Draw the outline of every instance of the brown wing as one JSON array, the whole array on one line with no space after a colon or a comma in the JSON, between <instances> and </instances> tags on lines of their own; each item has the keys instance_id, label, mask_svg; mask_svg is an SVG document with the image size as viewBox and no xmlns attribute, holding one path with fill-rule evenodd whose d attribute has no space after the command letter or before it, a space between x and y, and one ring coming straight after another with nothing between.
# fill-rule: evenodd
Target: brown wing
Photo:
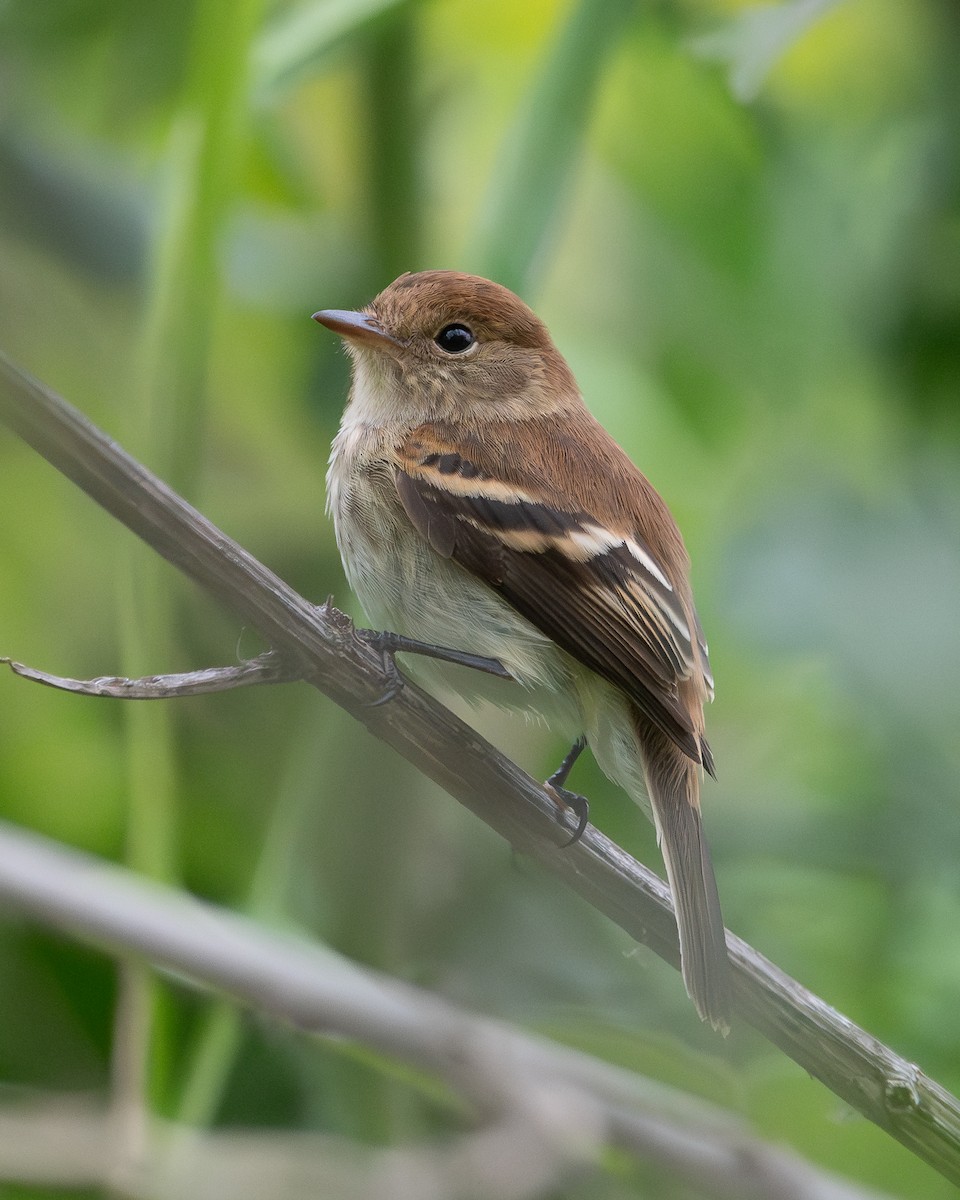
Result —
<instances>
[{"instance_id":1,"label":"brown wing","mask_svg":"<svg viewBox=\"0 0 960 1200\"><path fill-rule=\"evenodd\" d=\"M399 497L412 523L440 555L453 559L503 596L517 611L579 661L622 689L640 710L693 759L712 771L712 758L678 693L678 684L702 668L703 651L694 651L691 639L700 635L696 623L693 630L683 601L637 531L617 531L595 516L562 506L545 489L504 481L502 472L487 472L476 462L478 446L469 447L470 458L452 448L450 441L424 437L422 429L401 452L397 480Z\"/></svg>"}]
</instances>

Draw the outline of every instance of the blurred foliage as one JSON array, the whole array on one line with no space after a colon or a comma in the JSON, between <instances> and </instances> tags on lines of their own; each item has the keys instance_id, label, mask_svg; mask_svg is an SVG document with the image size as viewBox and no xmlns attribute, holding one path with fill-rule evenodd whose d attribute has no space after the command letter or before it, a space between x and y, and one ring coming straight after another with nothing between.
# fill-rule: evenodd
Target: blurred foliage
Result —
<instances>
[{"instance_id":1,"label":"blurred foliage","mask_svg":"<svg viewBox=\"0 0 960 1200\"><path fill-rule=\"evenodd\" d=\"M706 788L707 820L729 926L952 1090L960 1088L955 1015L960 986L960 738L960 552L960 13L948 0L796 0L771 7L730 1L267 1L5 0L0 15L0 346L89 414L306 595L350 604L323 504L323 467L348 384L345 358L309 313L363 303L400 271L440 265L493 273L534 303L574 367L590 405L669 499L687 536L720 691L708 718L721 781ZM61 695L0 676L0 811L6 817L322 938L350 955L725 1103L815 1161L906 1197L948 1196L948 1185L742 1026L724 1043L699 1026L675 974L548 879L308 688L268 689L138 708ZM0 652L65 675L176 671L254 653L257 640L180 580L11 436L0 436ZM167 984L150 984L149 1091L156 1110L196 1121L323 1128L379 1143L455 1126L458 1116L374 1060L262 1026ZM0 1081L20 1087L107 1089L117 983L114 965L9 918L0 925ZM587 760L575 774L599 825L648 862L658 863L652 830ZM483 713L483 730L543 777L563 750L545 731ZM602 1194L638 1195L651 1179L626 1172Z\"/></svg>"}]
</instances>

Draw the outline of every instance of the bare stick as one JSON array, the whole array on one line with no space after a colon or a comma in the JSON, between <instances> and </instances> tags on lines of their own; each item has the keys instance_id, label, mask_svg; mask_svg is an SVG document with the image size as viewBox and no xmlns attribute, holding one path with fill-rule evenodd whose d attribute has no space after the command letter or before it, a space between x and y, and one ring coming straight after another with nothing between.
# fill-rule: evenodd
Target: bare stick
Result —
<instances>
[{"instance_id":1,"label":"bare stick","mask_svg":"<svg viewBox=\"0 0 960 1200\"><path fill-rule=\"evenodd\" d=\"M213 693L251 685L286 683L302 679L302 672L289 666L273 650L234 666L210 668L178 674L148 676L135 679L112 676L81 680L54 675L1 656L0 664L8 665L13 672L21 677L48 687L83 695L134 700L153 700Z\"/></svg>"},{"instance_id":2,"label":"bare stick","mask_svg":"<svg viewBox=\"0 0 960 1200\"><path fill-rule=\"evenodd\" d=\"M404 687L393 703L371 708L388 683L380 655L358 638L350 621L329 604L315 608L175 494L64 401L0 356L0 418L74 482L171 562L259 631L269 645L303 670L304 676L525 853L531 855L632 935L675 966L678 962L675 920L666 885L592 827L575 846L561 852L556 845L568 835L555 823L553 803L544 789L455 716L411 683ZM747 1020L816 1078L954 1182L960 1182L960 1101L739 940L727 934L734 977L735 1018Z\"/></svg>"}]
</instances>

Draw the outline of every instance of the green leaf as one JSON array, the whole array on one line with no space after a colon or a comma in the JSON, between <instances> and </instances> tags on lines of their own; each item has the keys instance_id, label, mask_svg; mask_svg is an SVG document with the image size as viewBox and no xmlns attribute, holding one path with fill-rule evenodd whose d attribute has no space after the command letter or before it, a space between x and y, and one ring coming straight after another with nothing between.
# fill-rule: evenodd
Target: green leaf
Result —
<instances>
[{"instance_id":1,"label":"green leaf","mask_svg":"<svg viewBox=\"0 0 960 1200\"><path fill-rule=\"evenodd\" d=\"M701 58L726 64L729 70L729 85L735 97L742 102L748 102L756 98L767 76L777 62L806 32L815 21L841 0L793 0L793 2L774 6L762 6L744 11L723 28L691 40L690 49Z\"/></svg>"},{"instance_id":2,"label":"green leaf","mask_svg":"<svg viewBox=\"0 0 960 1200\"><path fill-rule=\"evenodd\" d=\"M290 11L266 29L254 51L253 60L253 92L262 100L277 90L292 86L312 69L317 59L328 51L338 42L356 34L384 15L407 4L411 0L328 0L322 3L311 0Z\"/></svg>"}]
</instances>

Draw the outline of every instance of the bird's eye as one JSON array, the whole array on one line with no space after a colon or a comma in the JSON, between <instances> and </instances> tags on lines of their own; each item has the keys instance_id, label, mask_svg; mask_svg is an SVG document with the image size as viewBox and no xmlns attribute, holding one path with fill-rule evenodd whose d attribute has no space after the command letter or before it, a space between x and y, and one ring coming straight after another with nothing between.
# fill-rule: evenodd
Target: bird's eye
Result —
<instances>
[{"instance_id":1,"label":"bird's eye","mask_svg":"<svg viewBox=\"0 0 960 1200\"><path fill-rule=\"evenodd\" d=\"M471 347L476 340L474 335L470 329L464 325L457 323L446 325L434 338L436 346L448 353L453 354L462 353Z\"/></svg>"}]
</instances>

